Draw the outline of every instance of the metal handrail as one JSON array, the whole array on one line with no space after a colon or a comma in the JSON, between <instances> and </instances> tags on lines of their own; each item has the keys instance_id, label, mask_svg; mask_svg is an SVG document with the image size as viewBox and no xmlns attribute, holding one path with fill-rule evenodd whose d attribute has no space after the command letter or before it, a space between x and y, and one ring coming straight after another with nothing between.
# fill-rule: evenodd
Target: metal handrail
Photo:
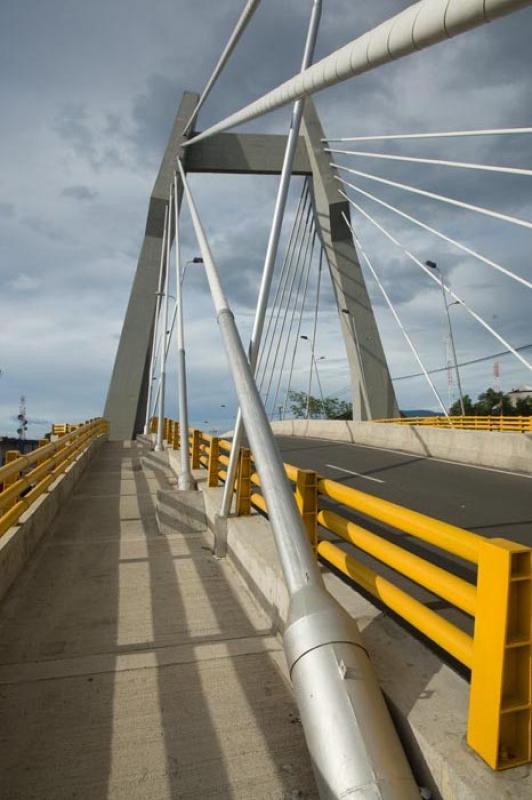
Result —
<instances>
[{"instance_id":1,"label":"metal handrail","mask_svg":"<svg viewBox=\"0 0 532 800\"><path fill-rule=\"evenodd\" d=\"M0 480L2 487L0 494L0 536L6 532L20 517L47 489L66 468L94 441L107 433L107 422L101 418L83 424L49 444L44 445L26 455L22 455L0 468Z\"/></svg>"},{"instance_id":2,"label":"metal handrail","mask_svg":"<svg viewBox=\"0 0 532 800\"><path fill-rule=\"evenodd\" d=\"M27 454L22 455L14 461L0 467L0 483L4 483L4 481L20 471L40 462L44 458L48 458L55 452L63 447L66 443L79 436L86 431L94 429L102 425L107 425L106 421L102 419L95 419L84 423L70 432L62 436L55 441L34 450Z\"/></svg>"},{"instance_id":3,"label":"metal handrail","mask_svg":"<svg viewBox=\"0 0 532 800\"><path fill-rule=\"evenodd\" d=\"M464 429L499 431L532 432L532 416L515 416L496 415L492 416L450 416L408 417L384 419L376 419L372 422L390 424L416 426L427 426Z\"/></svg>"},{"instance_id":4,"label":"metal handrail","mask_svg":"<svg viewBox=\"0 0 532 800\"><path fill-rule=\"evenodd\" d=\"M525 678L532 653L531 637L532 549L503 539L487 539L468 531L289 464L283 464L288 480L296 484L295 493L300 513L306 519L307 531L315 529L315 554L343 573L471 671L470 705L467 738L470 745L493 768L502 769L532 761L532 751L526 720L532 718L532 702ZM329 540L319 535L319 528L328 530L406 578L445 600L474 620L474 634L470 635ZM339 510L320 503L321 498L423 541L476 566L476 583L471 583L354 522L341 514ZM261 513L268 514L267 500L260 492L250 491L249 500ZM247 479L252 486L261 488L261 479L250 456L251 470ZM300 494L301 477L315 476L305 484L313 486L315 495ZM507 743L512 715L523 718L515 727L510 750ZM225 480L227 473L219 468L218 475ZM241 478L237 476L235 491Z\"/></svg>"}]
</instances>

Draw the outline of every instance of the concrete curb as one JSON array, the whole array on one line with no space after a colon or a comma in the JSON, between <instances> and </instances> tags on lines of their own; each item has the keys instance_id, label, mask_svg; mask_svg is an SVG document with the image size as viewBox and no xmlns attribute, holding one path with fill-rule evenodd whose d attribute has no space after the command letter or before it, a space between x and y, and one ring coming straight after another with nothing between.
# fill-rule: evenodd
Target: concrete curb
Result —
<instances>
[{"instance_id":1,"label":"concrete curb","mask_svg":"<svg viewBox=\"0 0 532 800\"><path fill-rule=\"evenodd\" d=\"M419 784L431 789L433 800L527 800L532 794L532 772L527 766L495 774L465 744L469 690L468 682L442 662L440 658L391 617L377 608L334 574L324 569L324 580L329 591L356 620ZM249 590L271 621L273 631L282 632L288 605L288 596L280 567L269 521L261 515L253 514L249 517L231 517L227 525L227 559L237 570ZM208 489L203 481L199 485L205 501L208 540L214 551L216 519L223 492L222 488ZM170 466L176 471L178 464L178 451L169 451Z\"/></svg>"},{"instance_id":2,"label":"concrete curb","mask_svg":"<svg viewBox=\"0 0 532 800\"><path fill-rule=\"evenodd\" d=\"M15 580L31 557L35 549L47 531L84 471L96 454L104 439L100 438L92 443L42 495L22 514L18 523L10 528L0 539L0 601L2 600Z\"/></svg>"},{"instance_id":3,"label":"concrete curb","mask_svg":"<svg viewBox=\"0 0 532 800\"><path fill-rule=\"evenodd\" d=\"M444 429L426 426L413 426L366 422L326 420L292 420L272 423L271 428L276 435L303 437L350 443L394 450L461 463L532 474L532 435L525 433Z\"/></svg>"}]
</instances>

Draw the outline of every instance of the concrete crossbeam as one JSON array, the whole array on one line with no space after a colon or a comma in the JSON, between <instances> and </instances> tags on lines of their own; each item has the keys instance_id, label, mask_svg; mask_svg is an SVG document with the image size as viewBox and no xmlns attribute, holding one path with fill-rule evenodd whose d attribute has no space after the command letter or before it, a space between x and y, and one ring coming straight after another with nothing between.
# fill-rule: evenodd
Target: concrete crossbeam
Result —
<instances>
[{"instance_id":1,"label":"concrete crossbeam","mask_svg":"<svg viewBox=\"0 0 532 800\"><path fill-rule=\"evenodd\" d=\"M215 136L188 148L186 164L187 172L230 174L247 174L270 175L280 174L286 145L286 136L271 134L234 134L230 133ZM311 175L311 170L309 160L304 141L300 136L295 157L293 175Z\"/></svg>"}]
</instances>

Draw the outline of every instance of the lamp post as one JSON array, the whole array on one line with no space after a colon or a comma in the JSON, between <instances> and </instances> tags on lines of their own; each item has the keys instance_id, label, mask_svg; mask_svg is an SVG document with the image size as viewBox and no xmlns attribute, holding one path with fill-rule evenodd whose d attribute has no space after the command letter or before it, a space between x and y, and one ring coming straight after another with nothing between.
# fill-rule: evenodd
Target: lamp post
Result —
<instances>
[{"instance_id":1,"label":"lamp post","mask_svg":"<svg viewBox=\"0 0 532 800\"><path fill-rule=\"evenodd\" d=\"M462 416L465 416L465 409L461 382L455 345L449 308L453 305L459 304L459 301L448 304L445 291L444 279L442 271L434 261L426 260L425 265L436 272L439 278L448 325L450 342L459 394L459 399Z\"/></svg>"},{"instance_id":2,"label":"lamp post","mask_svg":"<svg viewBox=\"0 0 532 800\"><path fill-rule=\"evenodd\" d=\"M309 380L309 386L307 394L306 419L308 419L309 415L310 393L312 378L312 365L316 371L316 375L319 388L322 405L322 416L324 412L324 398L323 391L314 350L313 344L306 335L301 335L300 338L308 342L311 348L311 366ZM319 360L324 360L325 356L321 356Z\"/></svg>"}]
</instances>

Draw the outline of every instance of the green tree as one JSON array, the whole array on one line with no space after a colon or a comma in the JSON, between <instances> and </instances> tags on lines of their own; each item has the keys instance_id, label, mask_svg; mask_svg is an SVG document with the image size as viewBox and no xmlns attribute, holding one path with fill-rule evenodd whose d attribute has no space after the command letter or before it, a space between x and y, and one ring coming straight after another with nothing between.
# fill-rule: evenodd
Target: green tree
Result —
<instances>
[{"instance_id":1,"label":"green tree","mask_svg":"<svg viewBox=\"0 0 532 800\"><path fill-rule=\"evenodd\" d=\"M474 405L473 401L469 395L465 394L463 397L464 409L466 416L471 416L475 414ZM450 415L455 416L461 416L462 414L461 405L459 399L450 407Z\"/></svg>"},{"instance_id":2,"label":"green tree","mask_svg":"<svg viewBox=\"0 0 532 800\"><path fill-rule=\"evenodd\" d=\"M515 411L518 416L532 416L532 397L526 397L524 398L519 398L516 402Z\"/></svg>"},{"instance_id":3,"label":"green tree","mask_svg":"<svg viewBox=\"0 0 532 800\"><path fill-rule=\"evenodd\" d=\"M501 391L497 391L491 387L478 396L478 401L475 405L475 412L477 416L502 415L510 416L515 414L515 409L512 405L508 396Z\"/></svg>"},{"instance_id":4,"label":"green tree","mask_svg":"<svg viewBox=\"0 0 532 800\"><path fill-rule=\"evenodd\" d=\"M494 415L515 416L532 416L532 398L522 398L517 400L515 407L511 402L509 396L501 391L497 391L491 387L478 395L477 402L473 402L468 394L463 397L466 416L490 416ZM458 400L451 406L450 413L453 416L461 416L461 408Z\"/></svg>"},{"instance_id":5,"label":"green tree","mask_svg":"<svg viewBox=\"0 0 532 800\"><path fill-rule=\"evenodd\" d=\"M310 395L308 404L309 408L309 418L344 419L352 419L352 407L350 403L335 397L328 397L323 400ZM305 418L307 414L307 392L301 392L291 391L289 395L290 405L290 410L294 417L299 418Z\"/></svg>"}]
</instances>

